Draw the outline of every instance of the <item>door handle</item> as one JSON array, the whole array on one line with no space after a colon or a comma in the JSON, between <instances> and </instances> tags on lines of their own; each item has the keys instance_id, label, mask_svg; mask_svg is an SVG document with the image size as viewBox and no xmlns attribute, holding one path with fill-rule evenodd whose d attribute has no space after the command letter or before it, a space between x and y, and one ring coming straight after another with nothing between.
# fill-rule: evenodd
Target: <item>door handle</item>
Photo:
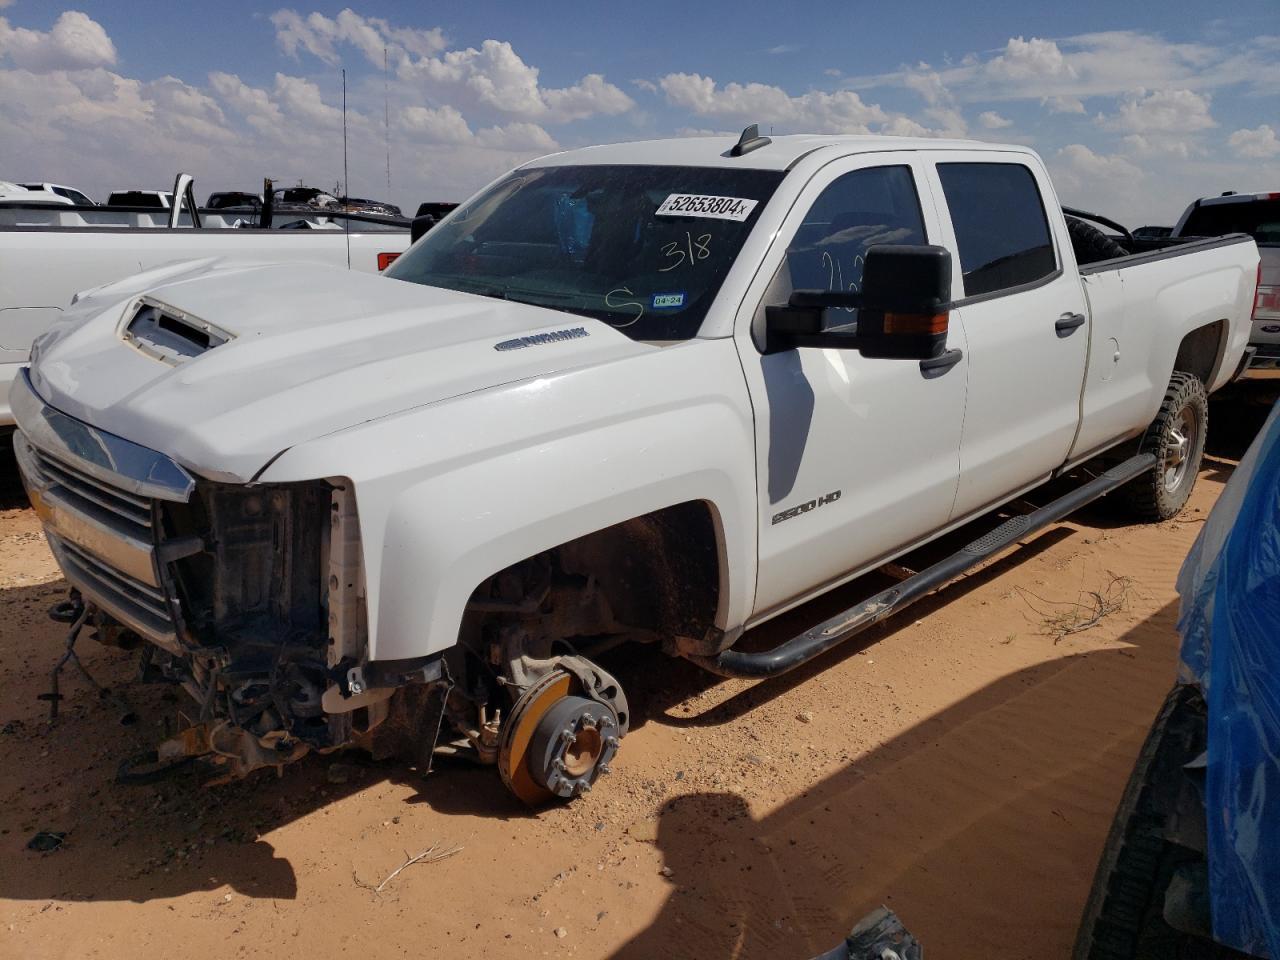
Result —
<instances>
[{"instance_id":1,"label":"door handle","mask_svg":"<svg viewBox=\"0 0 1280 960\"><path fill-rule=\"evenodd\" d=\"M921 372L927 379L942 375L962 359L964 353L959 349L950 349L937 357L918 361Z\"/></svg>"},{"instance_id":2,"label":"door handle","mask_svg":"<svg viewBox=\"0 0 1280 960\"><path fill-rule=\"evenodd\" d=\"M1076 329L1086 323L1086 317L1080 313L1065 313L1055 322L1055 329L1059 337L1064 337L1069 335Z\"/></svg>"}]
</instances>

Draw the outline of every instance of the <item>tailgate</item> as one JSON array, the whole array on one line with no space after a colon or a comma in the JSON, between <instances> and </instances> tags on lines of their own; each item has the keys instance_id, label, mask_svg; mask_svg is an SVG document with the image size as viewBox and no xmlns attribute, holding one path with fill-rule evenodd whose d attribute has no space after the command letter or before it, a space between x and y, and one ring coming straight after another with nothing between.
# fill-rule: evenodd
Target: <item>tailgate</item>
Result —
<instances>
[{"instance_id":1,"label":"tailgate","mask_svg":"<svg viewBox=\"0 0 1280 960\"><path fill-rule=\"evenodd\" d=\"M1259 246L1260 257L1261 277L1254 315L1254 321L1251 339L1252 344L1280 345L1280 245L1271 245Z\"/></svg>"}]
</instances>

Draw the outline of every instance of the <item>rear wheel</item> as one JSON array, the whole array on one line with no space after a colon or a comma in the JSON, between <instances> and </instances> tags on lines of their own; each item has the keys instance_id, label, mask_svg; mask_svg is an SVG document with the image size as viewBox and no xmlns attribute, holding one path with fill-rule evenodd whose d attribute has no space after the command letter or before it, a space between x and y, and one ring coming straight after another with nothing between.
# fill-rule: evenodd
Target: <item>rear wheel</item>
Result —
<instances>
[{"instance_id":1,"label":"rear wheel","mask_svg":"<svg viewBox=\"0 0 1280 960\"><path fill-rule=\"evenodd\" d=\"M1141 519L1157 521L1170 519L1182 510L1192 491L1202 461L1208 420L1208 404L1204 386L1198 378L1188 373L1175 372L1170 381L1158 414L1143 436L1139 446L1140 452L1152 452L1157 458L1156 469L1136 479L1127 487L1128 502L1131 510Z\"/></svg>"}]
</instances>

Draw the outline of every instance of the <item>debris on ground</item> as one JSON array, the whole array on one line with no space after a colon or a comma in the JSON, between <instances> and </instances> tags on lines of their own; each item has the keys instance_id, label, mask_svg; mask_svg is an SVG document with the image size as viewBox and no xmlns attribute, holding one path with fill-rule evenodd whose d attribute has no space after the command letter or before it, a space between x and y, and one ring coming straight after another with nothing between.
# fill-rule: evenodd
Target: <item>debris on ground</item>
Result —
<instances>
[{"instance_id":1,"label":"debris on ground","mask_svg":"<svg viewBox=\"0 0 1280 960\"><path fill-rule=\"evenodd\" d=\"M450 857L460 852L464 848L460 846L453 847L440 851L440 844L437 843L413 857L406 852L406 860L382 881L377 887L360 880L353 870L353 880L358 886L370 890L376 894L381 894L386 887L403 871L409 866L419 863L433 863Z\"/></svg>"},{"instance_id":2,"label":"debris on ground","mask_svg":"<svg viewBox=\"0 0 1280 960\"><path fill-rule=\"evenodd\" d=\"M30 850L41 852L54 852L62 847L66 836L66 832L40 831L31 837L26 846Z\"/></svg>"},{"instance_id":3,"label":"debris on ground","mask_svg":"<svg viewBox=\"0 0 1280 960\"><path fill-rule=\"evenodd\" d=\"M1106 617L1123 609L1133 582L1131 578L1109 573L1111 581L1101 590L1084 591L1084 601L1049 600L1025 588L1017 588L1027 606L1043 619L1046 633L1054 637L1056 642L1068 636L1086 631L1097 625ZM1055 612L1043 611L1026 598L1029 596L1040 603L1066 608Z\"/></svg>"}]
</instances>

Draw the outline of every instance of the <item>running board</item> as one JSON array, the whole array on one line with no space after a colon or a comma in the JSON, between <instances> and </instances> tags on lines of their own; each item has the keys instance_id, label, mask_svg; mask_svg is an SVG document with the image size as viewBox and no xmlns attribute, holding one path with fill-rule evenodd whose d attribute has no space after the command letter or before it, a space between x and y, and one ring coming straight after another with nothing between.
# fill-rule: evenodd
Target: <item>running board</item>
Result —
<instances>
[{"instance_id":1,"label":"running board","mask_svg":"<svg viewBox=\"0 0 1280 960\"><path fill-rule=\"evenodd\" d=\"M1014 517L945 559L772 649L758 652L746 652L730 648L712 657L690 656L692 661L719 675L734 678L765 678L779 675L796 668L890 616L1018 541L1046 527L1153 468L1157 458L1149 452L1133 456L1069 493L1030 513Z\"/></svg>"}]
</instances>

